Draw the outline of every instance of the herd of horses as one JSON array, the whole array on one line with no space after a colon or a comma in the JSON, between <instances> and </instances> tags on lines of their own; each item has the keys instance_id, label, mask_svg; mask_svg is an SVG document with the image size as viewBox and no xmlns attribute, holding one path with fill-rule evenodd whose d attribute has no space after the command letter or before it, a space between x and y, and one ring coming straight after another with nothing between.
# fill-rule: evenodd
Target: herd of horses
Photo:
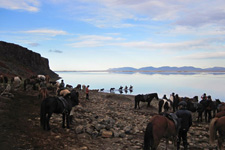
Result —
<instances>
[{"instance_id":1,"label":"herd of horses","mask_svg":"<svg viewBox=\"0 0 225 150\"><path fill-rule=\"evenodd\" d=\"M50 79L49 75L40 75L32 76L23 80L20 76L11 77L11 81L10 83L9 77L1 75L0 76L0 83L5 86L9 86L9 85L14 87L19 88L23 81L23 87L24 91L25 91L29 90L26 88L30 85L31 86L33 90L38 90L39 92L39 98L41 98L41 104L40 119L40 123L43 129L46 130L50 130L50 127L49 122L51 117L53 113L62 114L62 127L65 128L65 119L66 121L66 127L69 128L71 123L72 123L73 110L75 106L79 104L79 94L75 89L71 90L66 89L59 89L59 82L54 82L50 81ZM49 84L53 85L57 89L54 89L55 95L51 96L48 95L47 85L46 87L40 87L42 83ZM69 87L68 84L66 87L70 88Z\"/></svg>"},{"instance_id":2,"label":"herd of horses","mask_svg":"<svg viewBox=\"0 0 225 150\"><path fill-rule=\"evenodd\" d=\"M202 115L204 114L205 118L205 122L210 122L209 127L209 131L210 135L209 137L210 143L214 143L217 138L217 142L218 148L221 150L223 149L223 141L225 138L225 104L218 99L214 101L204 99L198 102L198 97L196 96L192 98L184 97L180 97L176 94L175 96L173 92L168 100L165 96L160 100L157 93L152 93L143 95L140 94L135 96L135 109L140 108L140 102L147 102L147 106L150 107L151 101L154 99L158 100L158 112L159 114L152 117L147 125L144 136L144 150L156 150L162 138L166 138L166 149L168 144L168 140L172 139L175 147L176 143L177 131L176 123L168 116L170 116L169 112L176 112L178 109L178 103L181 101L185 101L187 104L187 109L192 112L198 112L198 117L197 121L202 123ZM74 111L74 107L79 104L79 93L74 90L62 89L57 91L58 95L54 96L44 97L41 103L40 119L40 123L41 127L45 130L51 130L49 123L51 117L53 113L62 114L62 127L65 128L65 120L66 122L66 127L70 128L72 114ZM49 76L38 75L40 76L33 76L29 78L24 80L24 90L27 90L27 85L32 85L34 90L36 88L35 84L39 84L44 81L50 83ZM13 77L10 82L20 84L23 80L19 77ZM8 83L8 78L4 76L0 75L0 83ZM75 88L81 89L81 85L79 85ZM57 82L52 82L51 84L57 85Z\"/></svg>"},{"instance_id":3,"label":"herd of horses","mask_svg":"<svg viewBox=\"0 0 225 150\"><path fill-rule=\"evenodd\" d=\"M198 113L198 117L197 121L202 123L202 115L204 114L205 118L205 122L209 123L209 132L210 134L209 139L211 144L215 142L216 136L218 140L217 146L220 150L224 149L222 144L225 137L225 103L216 98L215 102L210 99L202 99L199 103L197 95L192 98L184 97L180 97L176 94L175 96L173 92L168 100L165 95L162 99L159 99L157 93L150 93L152 94L139 95L141 94L135 96L135 109L138 108L140 109L139 102L147 102L147 106L149 107L152 100L154 99L158 100L158 115L154 115L150 120L146 128L144 138L144 150L156 150L162 138L166 138L166 147L167 149L168 139L172 139L174 146L176 145L177 127L175 122L171 119L170 115L178 110L178 106L179 102L184 101L187 103L187 110Z\"/></svg>"}]
</instances>

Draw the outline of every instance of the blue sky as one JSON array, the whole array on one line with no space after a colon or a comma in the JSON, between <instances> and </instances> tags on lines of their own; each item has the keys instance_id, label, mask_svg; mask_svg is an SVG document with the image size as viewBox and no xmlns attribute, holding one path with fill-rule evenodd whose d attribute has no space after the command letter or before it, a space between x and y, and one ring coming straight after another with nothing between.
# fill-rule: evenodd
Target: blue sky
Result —
<instances>
[{"instance_id":1,"label":"blue sky","mask_svg":"<svg viewBox=\"0 0 225 150\"><path fill-rule=\"evenodd\" d=\"M162 66L192 66L204 68L217 66L220 67L225 67L225 0L219 0L143 0L139 1L135 0L37 0L0 0L0 40L12 43L18 44L40 54L44 57L49 59L50 68L53 70L102 70L110 68L123 67L129 66L137 68L149 66L159 67Z\"/></svg>"}]
</instances>

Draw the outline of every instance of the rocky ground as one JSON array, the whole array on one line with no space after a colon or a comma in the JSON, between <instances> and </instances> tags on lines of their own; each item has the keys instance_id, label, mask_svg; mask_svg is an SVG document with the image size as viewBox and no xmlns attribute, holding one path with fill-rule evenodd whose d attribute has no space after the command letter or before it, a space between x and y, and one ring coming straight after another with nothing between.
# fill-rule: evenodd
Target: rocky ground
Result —
<instances>
[{"instance_id":1,"label":"rocky ground","mask_svg":"<svg viewBox=\"0 0 225 150\"><path fill-rule=\"evenodd\" d=\"M51 119L50 123L51 127L51 131L43 131L40 125L40 106L41 100L39 100L37 91L33 91L25 92L19 89L11 93L15 96L11 98L0 96L0 149L4 150L11 149L39 149L54 150L58 149L79 150L135 150L142 149L143 143L144 131L149 120L153 115L157 114L157 100L153 100L150 108L146 107L147 104L141 102L141 109L134 109L134 96L130 95L122 95L98 92L94 90L90 92L90 100L85 100L85 96L83 92L80 92L80 105L76 107L73 125L72 124L71 129L65 129L61 128L61 124L62 120L61 115L54 114ZM189 149L194 150L210 150L217 148L213 145L209 144L208 123L199 123L194 121L193 125L188 133ZM158 149L165 149L165 142L163 139ZM173 149L172 142L170 143L169 149ZM195 120L196 114L193 114Z\"/></svg>"}]
</instances>

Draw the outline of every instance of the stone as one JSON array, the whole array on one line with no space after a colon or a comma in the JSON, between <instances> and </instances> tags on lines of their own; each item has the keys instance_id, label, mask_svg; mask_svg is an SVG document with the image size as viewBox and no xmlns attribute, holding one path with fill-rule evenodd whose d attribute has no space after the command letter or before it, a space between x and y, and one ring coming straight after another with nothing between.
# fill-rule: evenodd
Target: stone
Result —
<instances>
[{"instance_id":1,"label":"stone","mask_svg":"<svg viewBox=\"0 0 225 150\"><path fill-rule=\"evenodd\" d=\"M111 138L113 136L113 132L111 131L102 131L102 137L105 138Z\"/></svg>"},{"instance_id":2,"label":"stone","mask_svg":"<svg viewBox=\"0 0 225 150\"><path fill-rule=\"evenodd\" d=\"M83 133L83 131L84 127L80 125L78 126L77 126L75 130L77 134Z\"/></svg>"}]
</instances>

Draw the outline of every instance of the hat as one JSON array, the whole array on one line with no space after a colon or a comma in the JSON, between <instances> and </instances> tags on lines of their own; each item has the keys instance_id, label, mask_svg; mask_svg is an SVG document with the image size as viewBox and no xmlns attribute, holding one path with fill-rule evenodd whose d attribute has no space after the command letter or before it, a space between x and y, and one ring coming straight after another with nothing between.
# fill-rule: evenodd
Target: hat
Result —
<instances>
[{"instance_id":1,"label":"hat","mask_svg":"<svg viewBox=\"0 0 225 150\"><path fill-rule=\"evenodd\" d=\"M180 101L182 102L179 102L178 106L181 106L186 107L187 105L188 104L184 101Z\"/></svg>"}]
</instances>

